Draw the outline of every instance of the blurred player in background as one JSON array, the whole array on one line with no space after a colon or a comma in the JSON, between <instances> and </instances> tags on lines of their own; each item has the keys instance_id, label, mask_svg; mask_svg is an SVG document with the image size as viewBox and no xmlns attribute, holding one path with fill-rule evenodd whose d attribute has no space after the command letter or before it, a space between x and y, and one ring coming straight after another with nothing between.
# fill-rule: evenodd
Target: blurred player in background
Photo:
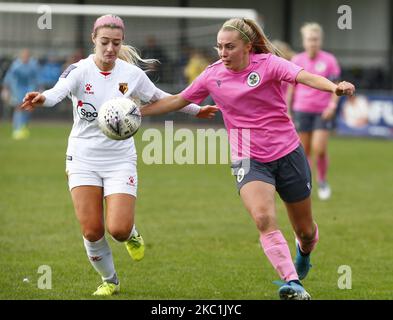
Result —
<instances>
[{"instance_id":1,"label":"blurred player in background","mask_svg":"<svg viewBox=\"0 0 393 320\"><path fill-rule=\"evenodd\" d=\"M260 243L267 257L285 283L279 289L280 299L308 300L310 296L303 287L300 280L305 278L310 268L310 254L318 240L318 228L312 217L311 202L311 173L307 159L293 124L287 113L287 109L281 86L282 80L291 83L299 83L332 93L352 95L355 86L345 81L337 85L323 77L309 73L297 65L275 55L275 49L256 22L250 19L232 19L225 22L217 34L217 48L220 60L206 68L202 74L187 88L178 95L165 98L141 109L143 116L165 113L182 108L191 102L200 103L210 94L222 113L229 136L232 153L232 161L241 157L237 151L248 152L239 145L240 135L246 135L249 129L250 139L241 143L250 145L248 159L243 159L233 164L234 171L240 196L253 219L260 233ZM275 205L275 194L276 190L285 203L297 240L297 255L293 264L288 245L277 224ZM237 132L233 138L232 132Z\"/></svg>"},{"instance_id":2,"label":"blurred player in background","mask_svg":"<svg viewBox=\"0 0 393 320\"><path fill-rule=\"evenodd\" d=\"M148 65L156 60L144 60L139 56L134 48L123 44L125 27L122 19L113 15L105 15L96 20L93 29L92 38L95 48L95 53L70 66L64 71L56 85L43 93L31 92L26 95L22 108L29 111L38 105L53 106L70 94L73 104L74 123L68 142L66 166L69 187L77 218L80 224L88 257L92 265L101 276L103 282L93 294L100 296L110 296L119 291L120 285L115 269L111 250L105 236L105 226L115 241L124 242L132 259L138 261L144 257L144 240L135 228L134 221L137 186L137 156L133 138L121 141L110 140L100 131L96 120L100 106L106 101L118 97L132 97L145 102L151 102L168 95L154 86L147 76L138 66L141 62ZM207 118L215 114L208 108L201 108L196 105L190 105L183 109L184 112ZM103 199L106 206L105 219L103 212Z\"/></svg>"},{"instance_id":3,"label":"blurred player in background","mask_svg":"<svg viewBox=\"0 0 393 320\"><path fill-rule=\"evenodd\" d=\"M288 43L285 42L280 40L273 40L272 43L274 47L278 49L279 53L280 56L285 59L291 61L291 60L296 53L293 50ZM291 85L289 83L284 81L283 83L282 81L283 96L286 97L288 93L288 89Z\"/></svg>"},{"instance_id":4,"label":"blurred player in background","mask_svg":"<svg viewBox=\"0 0 393 320\"><path fill-rule=\"evenodd\" d=\"M338 99L336 94L317 90L298 82L294 87L291 94L291 88L288 94L288 106L293 112L294 122L309 161L311 166L313 162L312 155L316 161L318 188L318 195L321 200L326 200L330 198L331 194L331 189L327 181L328 161L328 146L329 132L333 127L333 121L337 107ZM331 54L321 50L323 35L323 31L320 25L316 23L307 23L301 29L303 44L305 51L293 57L291 61L300 66L305 70L311 73L323 76L336 83L340 76L340 67L335 57Z\"/></svg>"},{"instance_id":5,"label":"blurred player in background","mask_svg":"<svg viewBox=\"0 0 393 320\"><path fill-rule=\"evenodd\" d=\"M32 112L23 110L19 108L26 93L32 91L38 90L39 84L39 69L38 62L33 58L32 58L28 49L23 49L20 53L20 57L13 61L4 78L2 96L6 104L8 104L14 108L13 119L13 131L12 136L14 140L19 140L28 138L30 134L28 127Z\"/></svg>"}]
</instances>

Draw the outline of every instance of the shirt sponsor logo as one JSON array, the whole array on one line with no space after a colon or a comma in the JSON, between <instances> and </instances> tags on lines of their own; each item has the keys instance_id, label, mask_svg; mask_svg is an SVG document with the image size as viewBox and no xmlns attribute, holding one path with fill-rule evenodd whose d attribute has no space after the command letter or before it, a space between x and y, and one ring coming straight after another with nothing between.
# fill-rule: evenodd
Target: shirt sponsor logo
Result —
<instances>
[{"instance_id":1,"label":"shirt sponsor logo","mask_svg":"<svg viewBox=\"0 0 393 320\"><path fill-rule=\"evenodd\" d=\"M86 120L90 122L95 120L96 117L97 119L98 113L96 109L92 104L79 100L78 102L77 109L78 114L82 120L83 119Z\"/></svg>"},{"instance_id":2,"label":"shirt sponsor logo","mask_svg":"<svg viewBox=\"0 0 393 320\"><path fill-rule=\"evenodd\" d=\"M128 90L128 83L119 83L119 91L124 95Z\"/></svg>"},{"instance_id":3,"label":"shirt sponsor logo","mask_svg":"<svg viewBox=\"0 0 393 320\"><path fill-rule=\"evenodd\" d=\"M87 94L94 94L94 92L91 84L88 83L86 84L85 85L84 93Z\"/></svg>"},{"instance_id":4,"label":"shirt sponsor logo","mask_svg":"<svg viewBox=\"0 0 393 320\"><path fill-rule=\"evenodd\" d=\"M251 72L248 77L247 79L247 83L250 87L254 87L258 85L260 82L260 75L256 72Z\"/></svg>"}]
</instances>

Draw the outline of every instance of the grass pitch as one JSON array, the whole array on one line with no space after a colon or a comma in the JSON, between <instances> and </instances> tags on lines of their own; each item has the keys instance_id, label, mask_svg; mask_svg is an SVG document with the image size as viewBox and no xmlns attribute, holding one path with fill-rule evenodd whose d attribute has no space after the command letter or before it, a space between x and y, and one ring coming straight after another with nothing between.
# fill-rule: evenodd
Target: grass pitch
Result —
<instances>
[{"instance_id":1,"label":"grass pitch","mask_svg":"<svg viewBox=\"0 0 393 320\"><path fill-rule=\"evenodd\" d=\"M278 277L260 248L256 229L237 195L235 184L228 165L145 165L139 156L139 182L136 221L147 245L145 259L138 263L131 261L123 245L116 243L108 237L114 256L115 265L122 285L121 294L109 299L129 299L133 300L154 299L278 299L277 288L272 282ZM92 268L86 256L78 224L75 218L64 171L66 144L71 125L66 123L32 124L32 136L26 141L12 141L9 124L0 123L0 271L0 299L92 299L91 294L100 283L100 278ZM308 277L303 283L314 299L392 299L393 278L389 276L393 257L392 245L393 199L393 141L332 138L330 146L330 166L329 180L333 190L332 200L325 202L318 201L315 187L313 193L313 211L320 230L320 241L312 257L313 267ZM277 198L277 212L281 228L294 255L294 239L283 204ZM52 289L39 289L37 285L41 276L38 270L41 265L49 265L52 272ZM351 289L339 289L339 283L349 283L340 279L339 266L348 266L351 271ZM147 143L141 141L141 133L137 133L136 143L139 154Z\"/></svg>"}]
</instances>

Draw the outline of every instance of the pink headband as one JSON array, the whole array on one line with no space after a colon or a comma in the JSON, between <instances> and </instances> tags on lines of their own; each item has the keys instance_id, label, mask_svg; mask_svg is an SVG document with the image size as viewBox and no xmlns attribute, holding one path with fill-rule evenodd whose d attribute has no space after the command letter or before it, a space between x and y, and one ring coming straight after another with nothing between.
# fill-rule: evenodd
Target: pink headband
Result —
<instances>
[{"instance_id":1,"label":"pink headband","mask_svg":"<svg viewBox=\"0 0 393 320\"><path fill-rule=\"evenodd\" d=\"M94 24L93 31L94 34L98 28L106 26L110 27L114 27L121 28L123 31L123 39L124 37L124 31L125 29L123 20L119 17L114 15L105 15L98 18L97 19Z\"/></svg>"}]
</instances>

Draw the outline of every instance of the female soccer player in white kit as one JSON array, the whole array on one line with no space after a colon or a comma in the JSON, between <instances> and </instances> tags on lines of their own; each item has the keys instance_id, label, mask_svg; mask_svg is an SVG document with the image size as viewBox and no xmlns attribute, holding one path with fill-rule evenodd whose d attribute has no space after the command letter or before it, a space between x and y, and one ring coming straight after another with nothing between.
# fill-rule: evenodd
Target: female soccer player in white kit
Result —
<instances>
[{"instance_id":1,"label":"female soccer player in white kit","mask_svg":"<svg viewBox=\"0 0 393 320\"><path fill-rule=\"evenodd\" d=\"M354 86L346 81L336 85L325 78L308 73L298 66L275 55L275 49L264 34L262 29L252 19L231 19L223 24L217 35L217 48L220 60L206 68L204 72L187 88L179 94L165 98L141 109L142 116L160 114L182 108L191 102L200 103L210 94L222 113L229 137L232 151L232 160L241 159L232 165L240 196L255 223L260 234L260 243L266 255L284 283L279 290L280 299L290 299L305 300L311 298L299 281L306 277L310 267L310 254L318 241L318 228L313 219L311 207L311 172L303 149L293 124L288 115L282 88L283 81L293 84L297 82L325 91L351 95L354 91ZM297 255L293 264L288 244L278 227L275 209L275 194L276 190L284 202L297 239ZM244 134L250 138L243 139Z\"/></svg>"},{"instance_id":2,"label":"female soccer player in white kit","mask_svg":"<svg viewBox=\"0 0 393 320\"><path fill-rule=\"evenodd\" d=\"M121 18L111 15L106 15L97 19L93 27L92 40L95 46L95 54L68 67L53 88L42 93L32 92L27 94L22 105L23 109L29 110L39 105L52 106L64 99L68 95L72 96L74 123L69 138L66 159L66 168L69 186L77 218L81 226L85 246L90 262L102 278L103 282L93 294L101 296L109 296L119 291L120 285L114 266L111 250L105 238L105 229L103 211L103 198L106 203L106 214L105 221L107 230L116 241L124 242L131 257L138 262L144 257L144 240L134 227L134 214L137 189L136 152L133 138L121 141L110 140L100 131L96 120L100 106L107 100L117 97L133 97L145 102L151 102L168 95L155 87L142 70L136 66L139 62L148 63L152 60L142 60L133 48L123 45L124 35L124 24ZM213 116L216 107L200 107L196 105L189 105L181 111L205 118Z\"/></svg>"}]
</instances>

